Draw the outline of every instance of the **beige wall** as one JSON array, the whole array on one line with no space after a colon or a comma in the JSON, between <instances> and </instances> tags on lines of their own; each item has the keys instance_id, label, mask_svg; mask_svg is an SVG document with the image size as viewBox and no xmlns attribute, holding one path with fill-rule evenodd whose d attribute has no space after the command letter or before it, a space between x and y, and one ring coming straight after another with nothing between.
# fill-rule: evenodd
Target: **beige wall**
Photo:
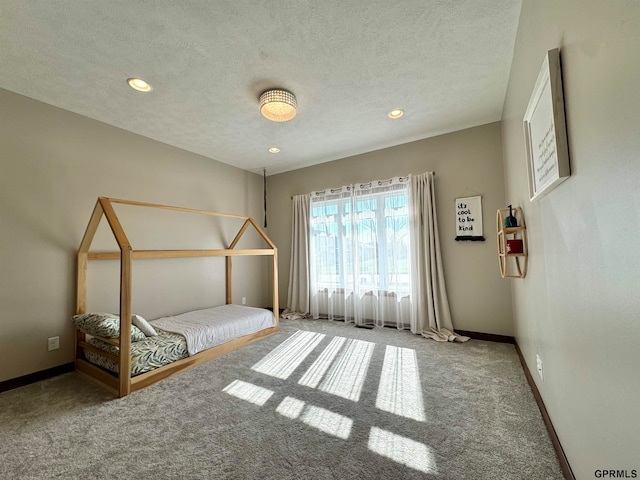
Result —
<instances>
[{"instance_id":1,"label":"beige wall","mask_svg":"<svg viewBox=\"0 0 640 480\"><path fill-rule=\"evenodd\" d=\"M351 183L380 179L411 173L436 172L437 209L446 278L454 325L458 329L506 335L512 335L509 281L500 278L496 254L495 225L495 211L505 204L502 162L500 125L496 123L487 125L293 171L269 177L269 233L279 247L280 303L286 307L290 257L291 211L291 195L307 193L329 187L337 187ZM476 192L483 195L484 231L486 242L455 242L455 197L474 196Z\"/></svg>"},{"instance_id":2,"label":"beige wall","mask_svg":"<svg viewBox=\"0 0 640 480\"><path fill-rule=\"evenodd\" d=\"M513 283L515 334L547 407L577 479L594 479L595 469L640 469L640 373L640 321L640 251L637 247L640 236L640 35L640 4L636 1L556 1L524 0L503 116L503 146L507 197L524 208L529 232L529 271L526 279ZM545 53L555 47L560 47L572 176L543 198L531 204L528 199L522 120ZM540 353L544 367L544 382L537 377L535 355Z\"/></svg>"},{"instance_id":3,"label":"beige wall","mask_svg":"<svg viewBox=\"0 0 640 480\"><path fill-rule=\"evenodd\" d=\"M220 211L262 218L262 181L261 177L0 89L0 381L73 361L73 331L70 317L74 312L75 292L75 253L98 195ZM138 261L134 263L133 309L148 318L224 303L224 259L185 259L160 261ZM218 248L231 241L242 221L221 223L209 217L143 211L140 215L125 207L118 210L134 248ZM246 296L249 305L266 306L271 304L268 288L268 264L266 258L235 260L234 303L240 303L240 296ZM89 310L118 311L118 262L104 262L89 268ZM103 222L96 240L97 247L114 250L116 246ZM47 337L60 336L60 350L47 353Z\"/></svg>"}]
</instances>

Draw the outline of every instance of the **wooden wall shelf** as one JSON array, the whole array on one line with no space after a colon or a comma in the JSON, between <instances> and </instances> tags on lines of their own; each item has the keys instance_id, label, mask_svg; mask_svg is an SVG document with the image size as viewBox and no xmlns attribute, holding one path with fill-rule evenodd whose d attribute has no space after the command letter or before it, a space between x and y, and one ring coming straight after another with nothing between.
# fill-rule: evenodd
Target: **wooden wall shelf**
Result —
<instances>
[{"instance_id":1,"label":"wooden wall shelf","mask_svg":"<svg viewBox=\"0 0 640 480\"><path fill-rule=\"evenodd\" d=\"M514 207L513 214L517 221L517 227L505 227L505 220L509 215L509 208L497 209L497 242L499 267L502 278L522 278L526 277L528 256L527 244L526 225L523 213L521 207ZM522 248L517 248L521 245Z\"/></svg>"}]
</instances>

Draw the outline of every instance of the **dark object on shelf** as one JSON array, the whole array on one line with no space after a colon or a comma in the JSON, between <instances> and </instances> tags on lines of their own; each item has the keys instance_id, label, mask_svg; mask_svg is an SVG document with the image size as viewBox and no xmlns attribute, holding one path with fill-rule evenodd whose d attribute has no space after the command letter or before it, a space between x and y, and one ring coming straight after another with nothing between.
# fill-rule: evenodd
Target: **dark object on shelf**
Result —
<instances>
[{"instance_id":1,"label":"dark object on shelf","mask_svg":"<svg viewBox=\"0 0 640 480\"><path fill-rule=\"evenodd\" d=\"M521 239L507 239L506 242L506 253L509 254L519 254L523 253L523 240Z\"/></svg>"},{"instance_id":2,"label":"dark object on shelf","mask_svg":"<svg viewBox=\"0 0 640 480\"><path fill-rule=\"evenodd\" d=\"M485 238L482 236L458 236L454 239L457 241L485 241Z\"/></svg>"},{"instance_id":3,"label":"dark object on shelf","mask_svg":"<svg viewBox=\"0 0 640 480\"><path fill-rule=\"evenodd\" d=\"M504 222L504 227L509 228L516 227L518 226L516 217L514 215L513 217L512 205L509 205L509 216L505 217Z\"/></svg>"}]
</instances>

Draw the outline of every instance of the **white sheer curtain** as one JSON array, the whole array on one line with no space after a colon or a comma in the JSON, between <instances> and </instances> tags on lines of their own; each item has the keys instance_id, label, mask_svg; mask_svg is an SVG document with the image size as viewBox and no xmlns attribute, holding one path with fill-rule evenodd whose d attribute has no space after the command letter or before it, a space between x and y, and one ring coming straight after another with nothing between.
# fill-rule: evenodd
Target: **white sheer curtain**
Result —
<instances>
[{"instance_id":1,"label":"white sheer curtain","mask_svg":"<svg viewBox=\"0 0 640 480\"><path fill-rule=\"evenodd\" d=\"M298 318L308 316L353 322L357 325L395 326L440 341L465 341L469 339L454 333L444 278L436 212L434 173L429 173L347 186L293 197L291 265L287 309L283 318Z\"/></svg>"},{"instance_id":2,"label":"white sheer curtain","mask_svg":"<svg viewBox=\"0 0 640 480\"><path fill-rule=\"evenodd\" d=\"M312 317L353 322L357 325L395 326L399 328L410 328L410 316L411 275L409 221L409 177L398 177L388 180L346 186L341 188L312 193L310 207L310 304Z\"/></svg>"}]
</instances>

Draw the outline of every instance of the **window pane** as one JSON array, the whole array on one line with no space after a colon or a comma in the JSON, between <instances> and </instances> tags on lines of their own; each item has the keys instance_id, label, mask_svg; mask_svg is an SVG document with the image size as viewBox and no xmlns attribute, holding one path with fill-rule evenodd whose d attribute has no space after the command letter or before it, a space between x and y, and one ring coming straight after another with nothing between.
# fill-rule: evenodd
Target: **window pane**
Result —
<instances>
[{"instance_id":1,"label":"window pane","mask_svg":"<svg viewBox=\"0 0 640 480\"><path fill-rule=\"evenodd\" d=\"M394 292L400 296L409 295L410 289L408 194L406 185L399 185L400 189L356 195L352 201L349 197L322 201L313 201L311 211L311 239L313 243L315 268L317 275L316 282L320 288L335 287L344 288L348 291L352 290L357 283L361 294L371 290L375 295L382 291L387 292Z\"/></svg>"}]
</instances>

